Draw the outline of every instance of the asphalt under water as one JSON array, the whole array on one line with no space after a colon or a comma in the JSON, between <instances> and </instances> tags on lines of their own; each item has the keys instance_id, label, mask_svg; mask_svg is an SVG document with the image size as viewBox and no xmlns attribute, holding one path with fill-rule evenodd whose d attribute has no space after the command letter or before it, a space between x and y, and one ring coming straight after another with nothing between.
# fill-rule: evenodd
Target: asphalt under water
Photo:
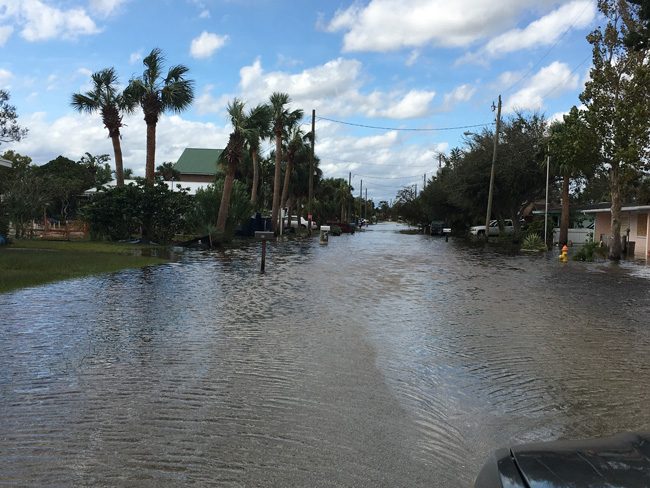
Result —
<instances>
[{"instance_id":1,"label":"asphalt under water","mask_svg":"<svg viewBox=\"0 0 650 488\"><path fill-rule=\"evenodd\" d=\"M638 264L559 264L553 256L510 256L428 236L399 234L397 225L381 224L353 236L332 237L327 247L316 240L270 245L266 275L259 275L259 243L219 252L188 252L177 263L37 287L0 295L0 486L402 486L406 487L469 486L491 449L518 442L598 436L628 430L650 430L650 272Z\"/></svg>"}]
</instances>

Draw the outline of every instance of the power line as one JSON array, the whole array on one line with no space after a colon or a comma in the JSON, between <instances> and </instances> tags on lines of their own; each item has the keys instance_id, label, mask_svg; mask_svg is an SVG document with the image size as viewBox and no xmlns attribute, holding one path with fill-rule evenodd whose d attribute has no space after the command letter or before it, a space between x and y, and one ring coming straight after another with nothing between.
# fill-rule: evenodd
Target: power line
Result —
<instances>
[{"instance_id":1,"label":"power line","mask_svg":"<svg viewBox=\"0 0 650 488\"><path fill-rule=\"evenodd\" d=\"M569 74L568 77L569 78L591 57L591 54L589 54L577 65L574 68ZM559 88L561 84L565 80L560 80L562 81L558 83L554 86L541 97L544 99Z\"/></svg>"},{"instance_id":2,"label":"power line","mask_svg":"<svg viewBox=\"0 0 650 488\"><path fill-rule=\"evenodd\" d=\"M586 10L591 4L587 2L582 10L575 18L571 24L560 36L553 44L538 60L538 61L525 72L524 75L510 85L501 92L503 93L507 93L529 76L535 68L537 68L541 63L550 53L582 17Z\"/></svg>"},{"instance_id":3,"label":"power line","mask_svg":"<svg viewBox=\"0 0 650 488\"><path fill-rule=\"evenodd\" d=\"M323 120L335 123L352 126L366 128L381 130L408 131L421 131L425 132L440 131L445 131L456 130L480 127L484 127L488 125L494 125L494 122L479 124L452 127L432 128L407 128L389 127L375 126L355 123L337 120L324 117L317 117L318 120Z\"/></svg>"}]
</instances>

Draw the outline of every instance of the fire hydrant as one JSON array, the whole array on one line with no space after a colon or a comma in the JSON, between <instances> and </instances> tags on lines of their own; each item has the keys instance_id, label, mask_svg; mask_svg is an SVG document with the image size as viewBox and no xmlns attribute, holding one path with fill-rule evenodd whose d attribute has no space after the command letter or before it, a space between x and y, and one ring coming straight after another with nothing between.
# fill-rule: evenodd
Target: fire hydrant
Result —
<instances>
[{"instance_id":1,"label":"fire hydrant","mask_svg":"<svg viewBox=\"0 0 650 488\"><path fill-rule=\"evenodd\" d=\"M561 253L559 257L559 260L564 263L568 262L568 248L566 244L562 247Z\"/></svg>"}]
</instances>

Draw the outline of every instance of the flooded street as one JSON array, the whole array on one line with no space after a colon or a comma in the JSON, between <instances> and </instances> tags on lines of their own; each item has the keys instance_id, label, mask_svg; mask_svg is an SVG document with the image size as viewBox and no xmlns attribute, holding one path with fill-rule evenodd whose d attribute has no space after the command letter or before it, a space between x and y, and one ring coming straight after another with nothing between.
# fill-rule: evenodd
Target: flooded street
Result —
<instances>
[{"instance_id":1,"label":"flooded street","mask_svg":"<svg viewBox=\"0 0 650 488\"><path fill-rule=\"evenodd\" d=\"M628 430L650 430L650 272L640 265L561 263L553 256L508 256L442 239L397 233L398 225L381 223L353 236L332 237L327 247L316 240L269 245L266 275L259 275L259 243L219 252L187 252L178 263L65 282L0 295L0 486L290 486L393 487L469 486L491 450L517 442L598 436Z\"/></svg>"}]
</instances>

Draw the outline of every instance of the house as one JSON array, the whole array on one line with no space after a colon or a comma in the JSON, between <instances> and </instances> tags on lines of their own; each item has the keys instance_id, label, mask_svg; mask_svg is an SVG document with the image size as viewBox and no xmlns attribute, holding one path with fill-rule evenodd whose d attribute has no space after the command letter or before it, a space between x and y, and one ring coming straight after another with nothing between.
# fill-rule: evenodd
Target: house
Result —
<instances>
[{"instance_id":1,"label":"house","mask_svg":"<svg viewBox=\"0 0 650 488\"><path fill-rule=\"evenodd\" d=\"M648 258L650 250L648 236L648 229L650 226L650 205L623 205L621 211L621 235L624 242L628 243L629 249L628 253L640 258ZM593 214L595 218L594 240L609 243L611 232L611 204L607 203L597 208L583 210L584 213Z\"/></svg>"},{"instance_id":2,"label":"house","mask_svg":"<svg viewBox=\"0 0 650 488\"><path fill-rule=\"evenodd\" d=\"M213 183L217 174L222 173L217 163L223 149L186 148L174 166L174 169L180 173L180 182Z\"/></svg>"},{"instance_id":3,"label":"house","mask_svg":"<svg viewBox=\"0 0 650 488\"><path fill-rule=\"evenodd\" d=\"M0 167L3 167L12 168L12 162L3 158L0 157Z\"/></svg>"}]
</instances>

